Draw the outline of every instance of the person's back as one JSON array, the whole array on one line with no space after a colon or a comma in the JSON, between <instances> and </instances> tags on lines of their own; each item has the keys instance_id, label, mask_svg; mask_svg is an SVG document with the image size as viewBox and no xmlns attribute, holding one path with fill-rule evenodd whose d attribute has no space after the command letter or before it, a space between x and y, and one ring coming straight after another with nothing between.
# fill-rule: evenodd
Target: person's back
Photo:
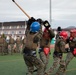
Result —
<instances>
[{"instance_id":1,"label":"person's back","mask_svg":"<svg viewBox=\"0 0 76 75\"><path fill-rule=\"evenodd\" d=\"M30 32L28 32L26 37L25 48L23 50L23 57L28 69L28 75L33 75L34 67L34 66L38 69L37 74L38 75L44 75L43 70L44 72L44 65L41 60L37 58L36 51L36 50L38 46L38 44L41 38L41 35L39 31L40 29L40 24L37 22L33 22L30 27Z\"/></svg>"},{"instance_id":2,"label":"person's back","mask_svg":"<svg viewBox=\"0 0 76 75\"><path fill-rule=\"evenodd\" d=\"M14 44L15 42L13 38L12 39L12 35L11 37L10 35L9 44Z\"/></svg>"},{"instance_id":3,"label":"person's back","mask_svg":"<svg viewBox=\"0 0 76 75\"><path fill-rule=\"evenodd\" d=\"M38 33L34 33L30 32L27 34L25 45L25 47L26 47L30 49L36 49L38 45L36 44L38 43L34 43L34 38L38 36Z\"/></svg>"},{"instance_id":4,"label":"person's back","mask_svg":"<svg viewBox=\"0 0 76 75\"><path fill-rule=\"evenodd\" d=\"M18 36L16 40L16 44L18 44L22 43L21 38Z\"/></svg>"}]
</instances>

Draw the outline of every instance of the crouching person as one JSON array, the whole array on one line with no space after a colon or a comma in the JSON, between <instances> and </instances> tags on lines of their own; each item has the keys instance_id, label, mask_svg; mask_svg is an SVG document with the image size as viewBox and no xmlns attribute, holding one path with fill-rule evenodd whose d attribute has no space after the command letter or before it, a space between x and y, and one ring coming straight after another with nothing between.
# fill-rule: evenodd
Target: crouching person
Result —
<instances>
[{"instance_id":1,"label":"crouching person","mask_svg":"<svg viewBox=\"0 0 76 75\"><path fill-rule=\"evenodd\" d=\"M40 28L40 24L39 23L35 21L35 22L32 23L30 27L30 32L27 33L26 39L25 48L23 50L23 56L25 63L27 66L28 70L28 74L26 75L33 75L34 67L38 68L37 69L37 75L44 75L43 70L44 72L44 65L42 61L36 57L36 49L38 46L38 44L42 34L39 32Z\"/></svg>"}]
</instances>

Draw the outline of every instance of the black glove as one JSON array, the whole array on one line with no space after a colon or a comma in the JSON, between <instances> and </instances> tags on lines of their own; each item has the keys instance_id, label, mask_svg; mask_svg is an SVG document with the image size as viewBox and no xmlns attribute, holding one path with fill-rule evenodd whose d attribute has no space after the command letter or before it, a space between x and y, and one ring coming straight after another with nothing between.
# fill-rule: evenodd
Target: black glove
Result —
<instances>
[{"instance_id":1,"label":"black glove","mask_svg":"<svg viewBox=\"0 0 76 75\"><path fill-rule=\"evenodd\" d=\"M38 22L41 24L43 23L42 19L38 18L37 21Z\"/></svg>"},{"instance_id":2,"label":"black glove","mask_svg":"<svg viewBox=\"0 0 76 75\"><path fill-rule=\"evenodd\" d=\"M29 26L34 22L36 21L35 18L31 17L27 22L27 26L28 24Z\"/></svg>"},{"instance_id":3,"label":"black glove","mask_svg":"<svg viewBox=\"0 0 76 75\"><path fill-rule=\"evenodd\" d=\"M51 27L50 26L49 22L46 20L43 22L43 25L47 28Z\"/></svg>"},{"instance_id":4,"label":"black glove","mask_svg":"<svg viewBox=\"0 0 76 75\"><path fill-rule=\"evenodd\" d=\"M66 48L64 49L68 52L70 52L70 48Z\"/></svg>"}]
</instances>

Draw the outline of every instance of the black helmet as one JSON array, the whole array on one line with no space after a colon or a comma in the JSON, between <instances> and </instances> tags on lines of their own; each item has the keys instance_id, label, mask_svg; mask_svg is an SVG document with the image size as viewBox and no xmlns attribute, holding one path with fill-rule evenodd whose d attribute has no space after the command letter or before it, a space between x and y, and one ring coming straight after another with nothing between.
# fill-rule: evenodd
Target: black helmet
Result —
<instances>
[{"instance_id":1,"label":"black helmet","mask_svg":"<svg viewBox=\"0 0 76 75\"><path fill-rule=\"evenodd\" d=\"M59 26L57 29L57 31L62 31L61 27Z\"/></svg>"}]
</instances>

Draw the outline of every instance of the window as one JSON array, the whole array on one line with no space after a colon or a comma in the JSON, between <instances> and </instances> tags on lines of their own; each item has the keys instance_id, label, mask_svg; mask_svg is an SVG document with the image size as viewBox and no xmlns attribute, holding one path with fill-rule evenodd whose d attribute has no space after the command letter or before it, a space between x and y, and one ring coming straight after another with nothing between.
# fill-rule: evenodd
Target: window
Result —
<instances>
[{"instance_id":1,"label":"window","mask_svg":"<svg viewBox=\"0 0 76 75\"><path fill-rule=\"evenodd\" d=\"M11 28L15 28L14 29L18 27L16 26L11 26Z\"/></svg>"},{"instance_id":2,"label":"window","mask_svg":"<svg viewBox=\"0 0 76 75\"><path fill-rule=\"evenodd\" d=\"M25 28L25 25L20 25L19 28Z\"/></svg>"},{"instance_id":3,"label":"window","mask_svg":"<svg viewBox=\"0 0 76 75\"><path fill-rule=\"evenodd\" d=\"M2 32L5 34L8 34L8 32L6 31Z\"/></svg>"},{"instance_id":4,"label":"window","mask_svg":"<svg viewBox=\"0 0 76 75\"><path fill-rule=\"evenodd\" d=\"M19 31L19 34L21 34L21 31Z\"/></svg>"},{"instance_id":5,"label":"window","mask_svg":"<svg viewBox=\"0 0 76 75\"><path fill-rule=\"evenodd\" d=\"M15 34L15 31L11 31L10 34Z\"/></svg>"},{"instance_id":6,"label":"window","mask_svg":"<svg viewBox=\"0 0 76 75\"><path fill-rule=\"evenodd\" d=\"M16 33L18 34L24 34L24 31L21 31L21 30Z\"/></svg>"},{"instance_id":7,"label":"window","mask_svg":"<svg viewBox=\"0 0 76 75\"><path fill-rule=\"evenodd\" d=\"M0 25L0 29L2 29L2 25Z\"/></svg>"},{"instance_id":8,"label":"window","mask_svg":"<svg viewBox=\"0 0 76 75\"><path fill-rule=\"evenodd\" d=\"M10 26L6 26L3 28L8 29L10 28Z\"/></svg>"}]
</instances>

